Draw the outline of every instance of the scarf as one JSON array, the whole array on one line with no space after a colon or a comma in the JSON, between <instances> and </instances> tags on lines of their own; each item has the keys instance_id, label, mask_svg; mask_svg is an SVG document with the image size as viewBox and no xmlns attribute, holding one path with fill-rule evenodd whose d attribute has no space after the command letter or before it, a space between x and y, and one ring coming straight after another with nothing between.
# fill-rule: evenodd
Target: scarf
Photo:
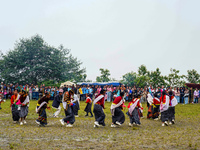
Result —
<instances>
[{"instance_id":1,"label":"scarf","mask_svg":"<svg viewBox=\"0 0 200 150\"><path fill-rule=\"evenodd\" d=\"M152 105L153 101L153 98L150 93L148 93L147 98L147 100L150 105Z\"/></svg>"},{"instance_id":2,"label":"scarf","mask_svg":"<svg viewBox=\"0 0 200 150\"><path fill-rule=\"evenodd\" d=\"M122 105L124 101L123 100L123 99L117 104L112 103L111 108L111 112L112 116L114 116L115 108L116 108Z\"/></svg>"},{"instance_id":3,"label":"scarf","mask_svg":"<svg viewBox=\"0 0 200 150\"><path fill-rule=\"evenodd\" d=\"M42 102L38 108L36 106L36 113L40 113L39 112L43 105L44 107L44 105L48 103L44 101L45 102Z\"/></svg>"},{"instance_id":4,"label":"scarf","mask_svg":"<svg viewBox=\"0 0 200 150\"><path fill-rule=\"evenodd\" d=\"M100 95L94 100L93 104L95 104L104 97L104 95Z\"/></svg>"},{"instance_id":5,"label":"scarf","mask_svg":"<svg viewBox=\"0 0 200 150\"><path fill-rule=\"evenodd\" d=\"M136 99L135 101L135 98L132 104L129 109L129 111L128 111L131 116L133 111L134 110L137 105L137 104L140 99Z\"/></svg>"}]
</instances>

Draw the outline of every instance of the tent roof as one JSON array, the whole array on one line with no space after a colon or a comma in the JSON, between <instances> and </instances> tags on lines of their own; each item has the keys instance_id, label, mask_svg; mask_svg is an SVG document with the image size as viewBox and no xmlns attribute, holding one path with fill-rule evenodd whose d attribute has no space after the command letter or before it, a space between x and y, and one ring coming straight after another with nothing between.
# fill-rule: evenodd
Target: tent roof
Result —
<instances>
[{"instance_id":1,"label":"tent roof","mask_svg":"<svg viewBox=\"0 0 200 150\"><path fill-rule=\"evenodd\" d=\"M74 85L75 87L76 84L70 81L65 81L67 82L61 83L61 84L60 88L61 87L65 85L71 86Z\"/></svg>"},{"instance_id":2,"label":"tent roof","mask_svg":"<svg viewBox=\"0 0 200 150\"><path fill-rule=\"evenodd\" d=\"M78 82L77 85L99 85L101 86L108 85L118 86L122 83L118 82Z\"/></svg>"},{"instance_id":3,"label":"tent roof","mask_svg":"<svg viewBox=\"0 0 200 150\"><path fill-rule=\"evenodd\" d=\"M200 89L200 84L190 83L186 83L185 85L189 87L196 88Z\"/></svg>"}]
</instances>

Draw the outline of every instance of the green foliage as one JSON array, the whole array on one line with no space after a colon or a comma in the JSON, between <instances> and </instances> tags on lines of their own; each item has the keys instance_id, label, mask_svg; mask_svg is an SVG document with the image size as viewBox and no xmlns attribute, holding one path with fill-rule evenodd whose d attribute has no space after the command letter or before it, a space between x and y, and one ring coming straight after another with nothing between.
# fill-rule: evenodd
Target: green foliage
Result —
<instances>
[{"instance_id":1,"label":"green foliage","mask_svg":"<svg viewBox=\"0 0 200 150\"><path fill-rule=\"evenodd\" d=\"M178 75L180 71L175 69L170 68L172 69L170 69L170 74L169 75L164 77L166 81L168 86L177 87L183 86L184 82L182 79L184 78L183 74L182 76Z\"/></svg>"},{"instance_id":2,"label":"green foliage","mask_svg":"<svg viewBox=\"0 0 200 150\"><path fill-rule=\"evenodd\" d=\"M161 87L162 85L166 85L164 78L161 74L161 72L158 67L155 71L151 71L150 76L150 84L154 87Z\"/></svg>"},{"instance_id":3,"label":"green foliage","mask_svg":"<svg viewBox=\"0 0 200 150\"><path fill-rule=\"evenodd\" d=\"M141 65L138 69L138 74L133 72L130 72L124 75L123 74L123 79L121 82L126 85L131 86L135 85L139 87L142 87L151 85L154 87L161 87L162 85L167 86L172 86L172 87L176 86L180 87L185 85L185 79L184 81L185 76L183 75L177 75L179 74L179 70L174 69L170 69L170 73L171 72L168 76L162 76L160 69L158 68L154 71L149 72L146 67L145 65ZM197 76L196 72L195 75ZM197 78L196 79L197 81Z\"/></svg>"},{"instance_id":4,"label":"green foliage","mask_svg":"<svg viewBox=\"0 0 200 150\"><path fill-rule=\"evenodd\" d=\"M149 85L150 76L149 78L149 76L150 74L145 65L141 65L138 69L138 75L136 79L136 85L139 87L143 87Z\"/></svg>"},{"instance_id":5,"label":"green foliage","mask_svg":"<svg viewBox=\"0 0 200 150\"><path fill-rule=\"evenodd\" d=\"M60 86L62 82L58 82L51 80L46 80L48 81L44 81L40 83L39 82L39 86L43 84L45 84L45 86L49 86L60 87Z\"/></svg>"},{"instance_id":6,"label":"green foliage","mask_svg":"<svg viewBox=\"0 0 200 150\"><path fill-rule=\"evenodd\" d=\"M125 73L127 74L123 75L122 83L128 86L134 86L136 83L137 74L134 72L128 72L130 73Z\"/></svg>"},{"instance_id":7,"label":"green foliage","mask_svg":"<svg viewBox=\"0 0 200 150\"><path fill-rule=\"evenodd\" d=\"M100 68L101 75L96 77L96 81L99 82L106 82L110 81L109 75L110 77L110 71L107 69Z\"/></svg>"},{"instance_id":8,"label":"green foliage","mask_svg":"<svg viewBox=\"0 0 200 150\"><path fill-rule=\"evenodd\" d=\"M138 74L141 76L148 76L150 73L147 69L145 65L141 65L138 69Z\"/></svg>"},{"instance_id":9,"label":"green foliage","mask_svg":"<svg viewBox=\"0 0 200 150\"><path fill-rule=\"evenodd\" d=\"M187 73L188 73L186 77L187 80L191 83L199 83L200 81L200 74L194 69L192 70L188 70Z\"/></svg>"},{"instance_id":10,"label":"green foliage","mask_svg":"<svg viewBox=\"0 0 200 150\"><path fill-rule=\"evenodd\" d=\"M136 81L136 85L139 87L144 87L148 85L149 85L149 80L150 80L149 76L145 75L140 75L142 76L137 76L137 77L135 81Z\"/></svg>"},{"instance_id":11,"label":"green foliage","mask_svg":"<svg viewBox=\"0 0 200 150\"><path fill-rule=\"evenodd\" d=\"M61 45L57 48L50 46L46 43L44 41L42 37L37 35L27 39L20 39L15 45L14 50L10 50L7 54L2 56L0 61L0 65L1 79L5 80L6 83L10 82L14 83L18 82L23 84L28 83L32 83L37 84L46 81L51 81L60 82L69 80L73 80L78 81L85 77L82 73L85 73L85 68L81 69L80 66L82 63L70 54L70 50L65 48Z\"/></svg>"}]
</instances>

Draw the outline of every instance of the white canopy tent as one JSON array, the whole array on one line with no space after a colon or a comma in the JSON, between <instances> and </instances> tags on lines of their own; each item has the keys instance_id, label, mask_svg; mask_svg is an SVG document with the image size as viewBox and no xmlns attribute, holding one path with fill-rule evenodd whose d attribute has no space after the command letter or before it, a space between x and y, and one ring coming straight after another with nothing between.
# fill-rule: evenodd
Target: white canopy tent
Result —
<instances>
[{"instance_id":1,"label":"white canopy tent","mask_svg":"<svg viewBox=\"0 0 200 150\"><path fill-rule=\"evenodd\" d=\"M61 83L60 87L64 87L64 85L72 86L72 85L76 86L76 84L70 81L65 81L67 82Z\"/></svg>"}]
</instances>

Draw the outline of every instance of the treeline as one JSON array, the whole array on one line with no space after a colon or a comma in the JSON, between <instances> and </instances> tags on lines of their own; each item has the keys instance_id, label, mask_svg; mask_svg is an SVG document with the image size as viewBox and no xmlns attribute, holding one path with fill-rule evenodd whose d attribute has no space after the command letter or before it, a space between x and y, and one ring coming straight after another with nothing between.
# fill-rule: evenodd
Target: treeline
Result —
<instances>
[{"instance_id":1,"label":"treeline","mask_svg":"<svg viewBox=\"0 0 200 150\"><path fill-rule=\"evenodd\" d=\"M176 87L180 87L185 86L186 81L187 82L192 83L200 83L200 74L195 70L189 70L187 71L187 75L179 75L179 72L181 71L174 69L170 69L170 73L166 76L163 76L161 73L160 69L158 68L154 71L148 71L145 65L141 65L138 69L138 71L136 72L129 72L122 76L122 78L121 82L126 85L129 86L133 86L142 87L151 85L154 87L161 87L162 85L166 87L169 86ZM107 82L112 80L112 81L114 80L110 78L110 72L108 69L104 69L100 68L101 76L97 77L96 80L98 82Z\"/></svg>"},{"instance_id":2,"label":"treeline","mask_svg":"<svg viewBox=\"0 0 200 150\"><path fill-rule=\"evenodd\" d=\"M90 81L92 80L87 80L86 69L81 67L82 62L75 57L70 53L70 50L61 45L58 48L48 45L40 35L36 35L30 38L23 38L16 42L14 49L9 50L6 54L0 53L0 81L7 84L11 83L28 84L38 84L45 83L45 85L52 85L59 86L61 83L69 80L75 82L81 82ZM180 87L185 85L186 82L195 83L200 83L200 77L199 73L195 70L188 70L186 75L179 75L179 70L171 69L169 74L167 76L163 76L159 68L154 71L148 71L145 65L141 65L136 72L129 72L122 76L122 83L128 86L134 86L142 87L150 85L156 87L164 85L165 86L176 86ZM101 75L96 78L96 82L103 82L114 81L116 80L110 77L110 71L107 69L100 68Z\"/></svg>"}]
</instances>

